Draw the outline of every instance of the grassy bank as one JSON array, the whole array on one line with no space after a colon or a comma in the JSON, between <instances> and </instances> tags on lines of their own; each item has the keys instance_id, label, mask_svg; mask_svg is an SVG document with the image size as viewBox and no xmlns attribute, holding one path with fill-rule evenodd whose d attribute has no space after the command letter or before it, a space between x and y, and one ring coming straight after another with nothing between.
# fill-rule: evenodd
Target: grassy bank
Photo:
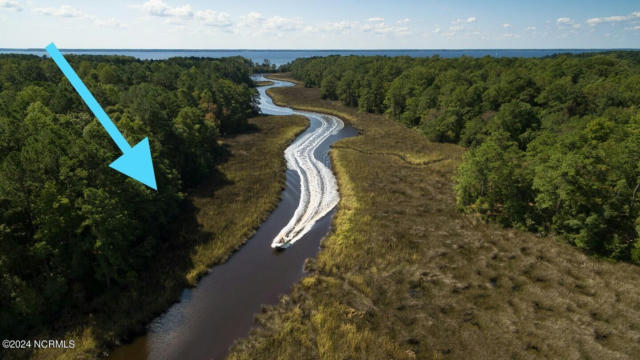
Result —
<instances>
[{"instance_id":1,"label":"grassy bank","mask_svg":"<svg viewBox=\"0 0 640 360\"><path fill-rule=\"evenodd\" d=\"M297 284L291 294L259 316L250 337L237 343L230 354L229 359L504 359L558 358L563 359L633 359L640 351L640 273L637 266L622 263L616 264L588 257L579 250L551 237L540 238L531 234L487 224L456 211L452 177L461 159L463 148L449 144L430 143L420 134L382 116L362 113L334 102L320 99L319 90L296 87L269 90L276 102L301 109L325 112L340 116L362 131L360 136L342 140L334 145L331 155L340 188L341 200L333 225L334 230L324 241L317 259L308 263L310 275Z\"/></svg>"},{"instance_id":2,"label":"grassy bank","mask_svg":"<svg viewBox=\"0 0 640 360\"><path fill-rule=\"evenodd\" d=\"M255 85L258 86L266 86L271 85L274 83L271 81L255 81Z\"/></svg>"},{"instance_id":3,"label":"grassy bank","mask_svg":"<svg viewBox=\"0 0 640 360\"><path fill-rule=\"evenodd\" d=\"M304 117L256 117L250 120L253 130L247 133L220 140L227 152L226 161L217 167L219 171L209 181L195 189L188 196L182 218L176 220L175 234L166 245L162 257L157 258L156 265L142 276L138 287L114 291L97 303L92 305L92 312L80 316L71 313L58 326L59 334L44 334L40 338L74 339L77 347L73 350L48 350L35 353L35 359L86 359L95 358L105 354L105 350L117 343L119 338L131 336L142 331L148 322L175 301L184 287L195 285L199 277L205 274L212 265L223 262L247 240L277 205L284 184L286 163L282 154L287 145L308 125ZM6 356L29 355L25 353L12 352Z\"/></svg>"}]
</instances>

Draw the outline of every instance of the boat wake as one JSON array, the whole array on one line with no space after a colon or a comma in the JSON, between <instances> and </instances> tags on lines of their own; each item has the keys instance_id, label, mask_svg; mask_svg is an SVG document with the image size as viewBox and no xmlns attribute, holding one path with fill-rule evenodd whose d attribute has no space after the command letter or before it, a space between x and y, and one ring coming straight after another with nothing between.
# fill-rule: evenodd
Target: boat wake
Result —
<instances>
[{"instance_id":1,"label":"boat wake","mask_svg":"<svg viewBox=\"0 0 640 360\"><path fill-rule=\"evenodd\" d=\"M288 168L297 172L300 178L301 186L301 192L300 201L292 217L288 223L275 238L271 247L285 247L295 242L305 235L317 221L329 212L338 204L339 198L336 179L330 169L315 156L315 150L330 136L336 133L343 128L344 124L338 117L305 112L293 112L321 122L321 126L301 137L285 150L285 156Z\"/></svg>"},{"instance_id":2,"label":"boat wake","mask_svg":"<svg viewBox=\"0 0 640 360\"><path fill-rule=\"evenodd\" d=\"M334 116L304 111L298 111L275 105L266 94L266 88L284 86L291 86L290 82L274 81L274 84L260 89L260 108L263 113L280 115L287 114L295 114L307 117L312 124L316 123L320 125L307 131L290 145L285 151L285 156L288 168L296 172L300 178L301 190L300 201L291 219L274 239L271 245L274 248L286 248L300 239L309 232L315 223L333 209L339 203L339 196L336 179L332 172L324 162L316 156L316 151L330 136L338 133L344 126L343 121Z\"/></svg>"}]
</instances>

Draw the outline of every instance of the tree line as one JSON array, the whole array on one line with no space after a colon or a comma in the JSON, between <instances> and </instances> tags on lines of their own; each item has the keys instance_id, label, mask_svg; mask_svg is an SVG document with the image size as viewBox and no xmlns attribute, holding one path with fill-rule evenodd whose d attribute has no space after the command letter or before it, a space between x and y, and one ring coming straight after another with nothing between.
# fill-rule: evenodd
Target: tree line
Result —
<instances>
[{"instance_id":1,"label":"tree line","mask_svg":"<svg viewBox=\"0 0 640 360\"><path fill-rule=\"evenodd\" d=\"M253 63L240 57L223 59L177 58L160 61L144 61L122 56L65 56L129 142L135 144L145 137L149 137L158 187L157 192L110 169L107 165L120 156L120 152L51 59L25 55L0 55L0 334L2 338L17 338L54 320L62 314L79 312L104 293L136 284L167 238L166 232L179 214L185 190L210 176L223 152L217 142L218 137L245 129L248 118L256 113L255 101L256 93L250 78Z\"/></svg>"},{"instance_id":2,"label":"tree line","mask_svg":"<svg viewBox=\"0 0 640 360\"><path fill-rule=\"evenodd\" d=\"M557 233L571 243L595 255L640 263L640 51L617 51L597 54L559 55L542 58L473 58L464 56L456 59L395 57L332 56L321 58L298 59L282 67L308 87L319 87L322 98L337 100L366 112L383 113L389 118L420 130L432 141L457 143L470 148L458 169L455 187L459 209L481 214L486 220L542 234Z\"/></svg>"}]
</instances>

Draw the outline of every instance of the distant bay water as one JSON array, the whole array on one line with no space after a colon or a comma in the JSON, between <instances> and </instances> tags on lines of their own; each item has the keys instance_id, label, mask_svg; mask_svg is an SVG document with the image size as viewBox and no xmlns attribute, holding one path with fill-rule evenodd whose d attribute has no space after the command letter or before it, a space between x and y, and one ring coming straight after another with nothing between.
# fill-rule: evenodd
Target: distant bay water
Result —
<instances>
[{"instance_id":1,"label":"distant bay water","mask_svg":"<svg viewBox=\"0 0 640 360\"><path fill-rule=\"evenodd\" d=\"M206 57L217 58L235 56L242 56L260 64L266 59L278 66L292 61L298 58L321 56L338 55L391 56L430 57L436 55L445 58L453 58L462 56L481 57L485 56L502 57L541 57L568 52L572 54L598 52L616 50L632 50L630 49L466 49L454 50L444 49L440 50L436 49L378 50L252 50L248 49L230 50L213 50L137 49L61 49L62 54L97 55L122 55L135 57L141 59L161 60L173 57ZM14 53L43 56L47 54L44 49L14 49L0 48L0 54Z\"/></svg>"}]
</instances>

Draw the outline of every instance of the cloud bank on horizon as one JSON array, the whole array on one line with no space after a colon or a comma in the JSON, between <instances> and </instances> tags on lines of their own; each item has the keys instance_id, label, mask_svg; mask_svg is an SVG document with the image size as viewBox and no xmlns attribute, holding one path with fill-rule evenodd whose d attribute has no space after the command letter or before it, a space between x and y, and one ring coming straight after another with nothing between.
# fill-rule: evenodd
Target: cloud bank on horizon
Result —
<instances>
[{"instance_id":1,"label":"cloud bank on horizon","mask_svg":"<svg viewBox=\"0 0 640 360\"><path fill-rule=\"evenodd\" d=\"M41 47L53 40L63 48L276 48L333 49L418 48L640 48L640 5L630 1L558 1L513 2L498 0L481 4L469 0L417 2L402 0L391 3L374 0L366 2L328 0L303 2L290 0L219 2L199 0L118 0L102 2L27 0L0 0L0 34L0 47Z\"/></svg>"}]
</instances>

